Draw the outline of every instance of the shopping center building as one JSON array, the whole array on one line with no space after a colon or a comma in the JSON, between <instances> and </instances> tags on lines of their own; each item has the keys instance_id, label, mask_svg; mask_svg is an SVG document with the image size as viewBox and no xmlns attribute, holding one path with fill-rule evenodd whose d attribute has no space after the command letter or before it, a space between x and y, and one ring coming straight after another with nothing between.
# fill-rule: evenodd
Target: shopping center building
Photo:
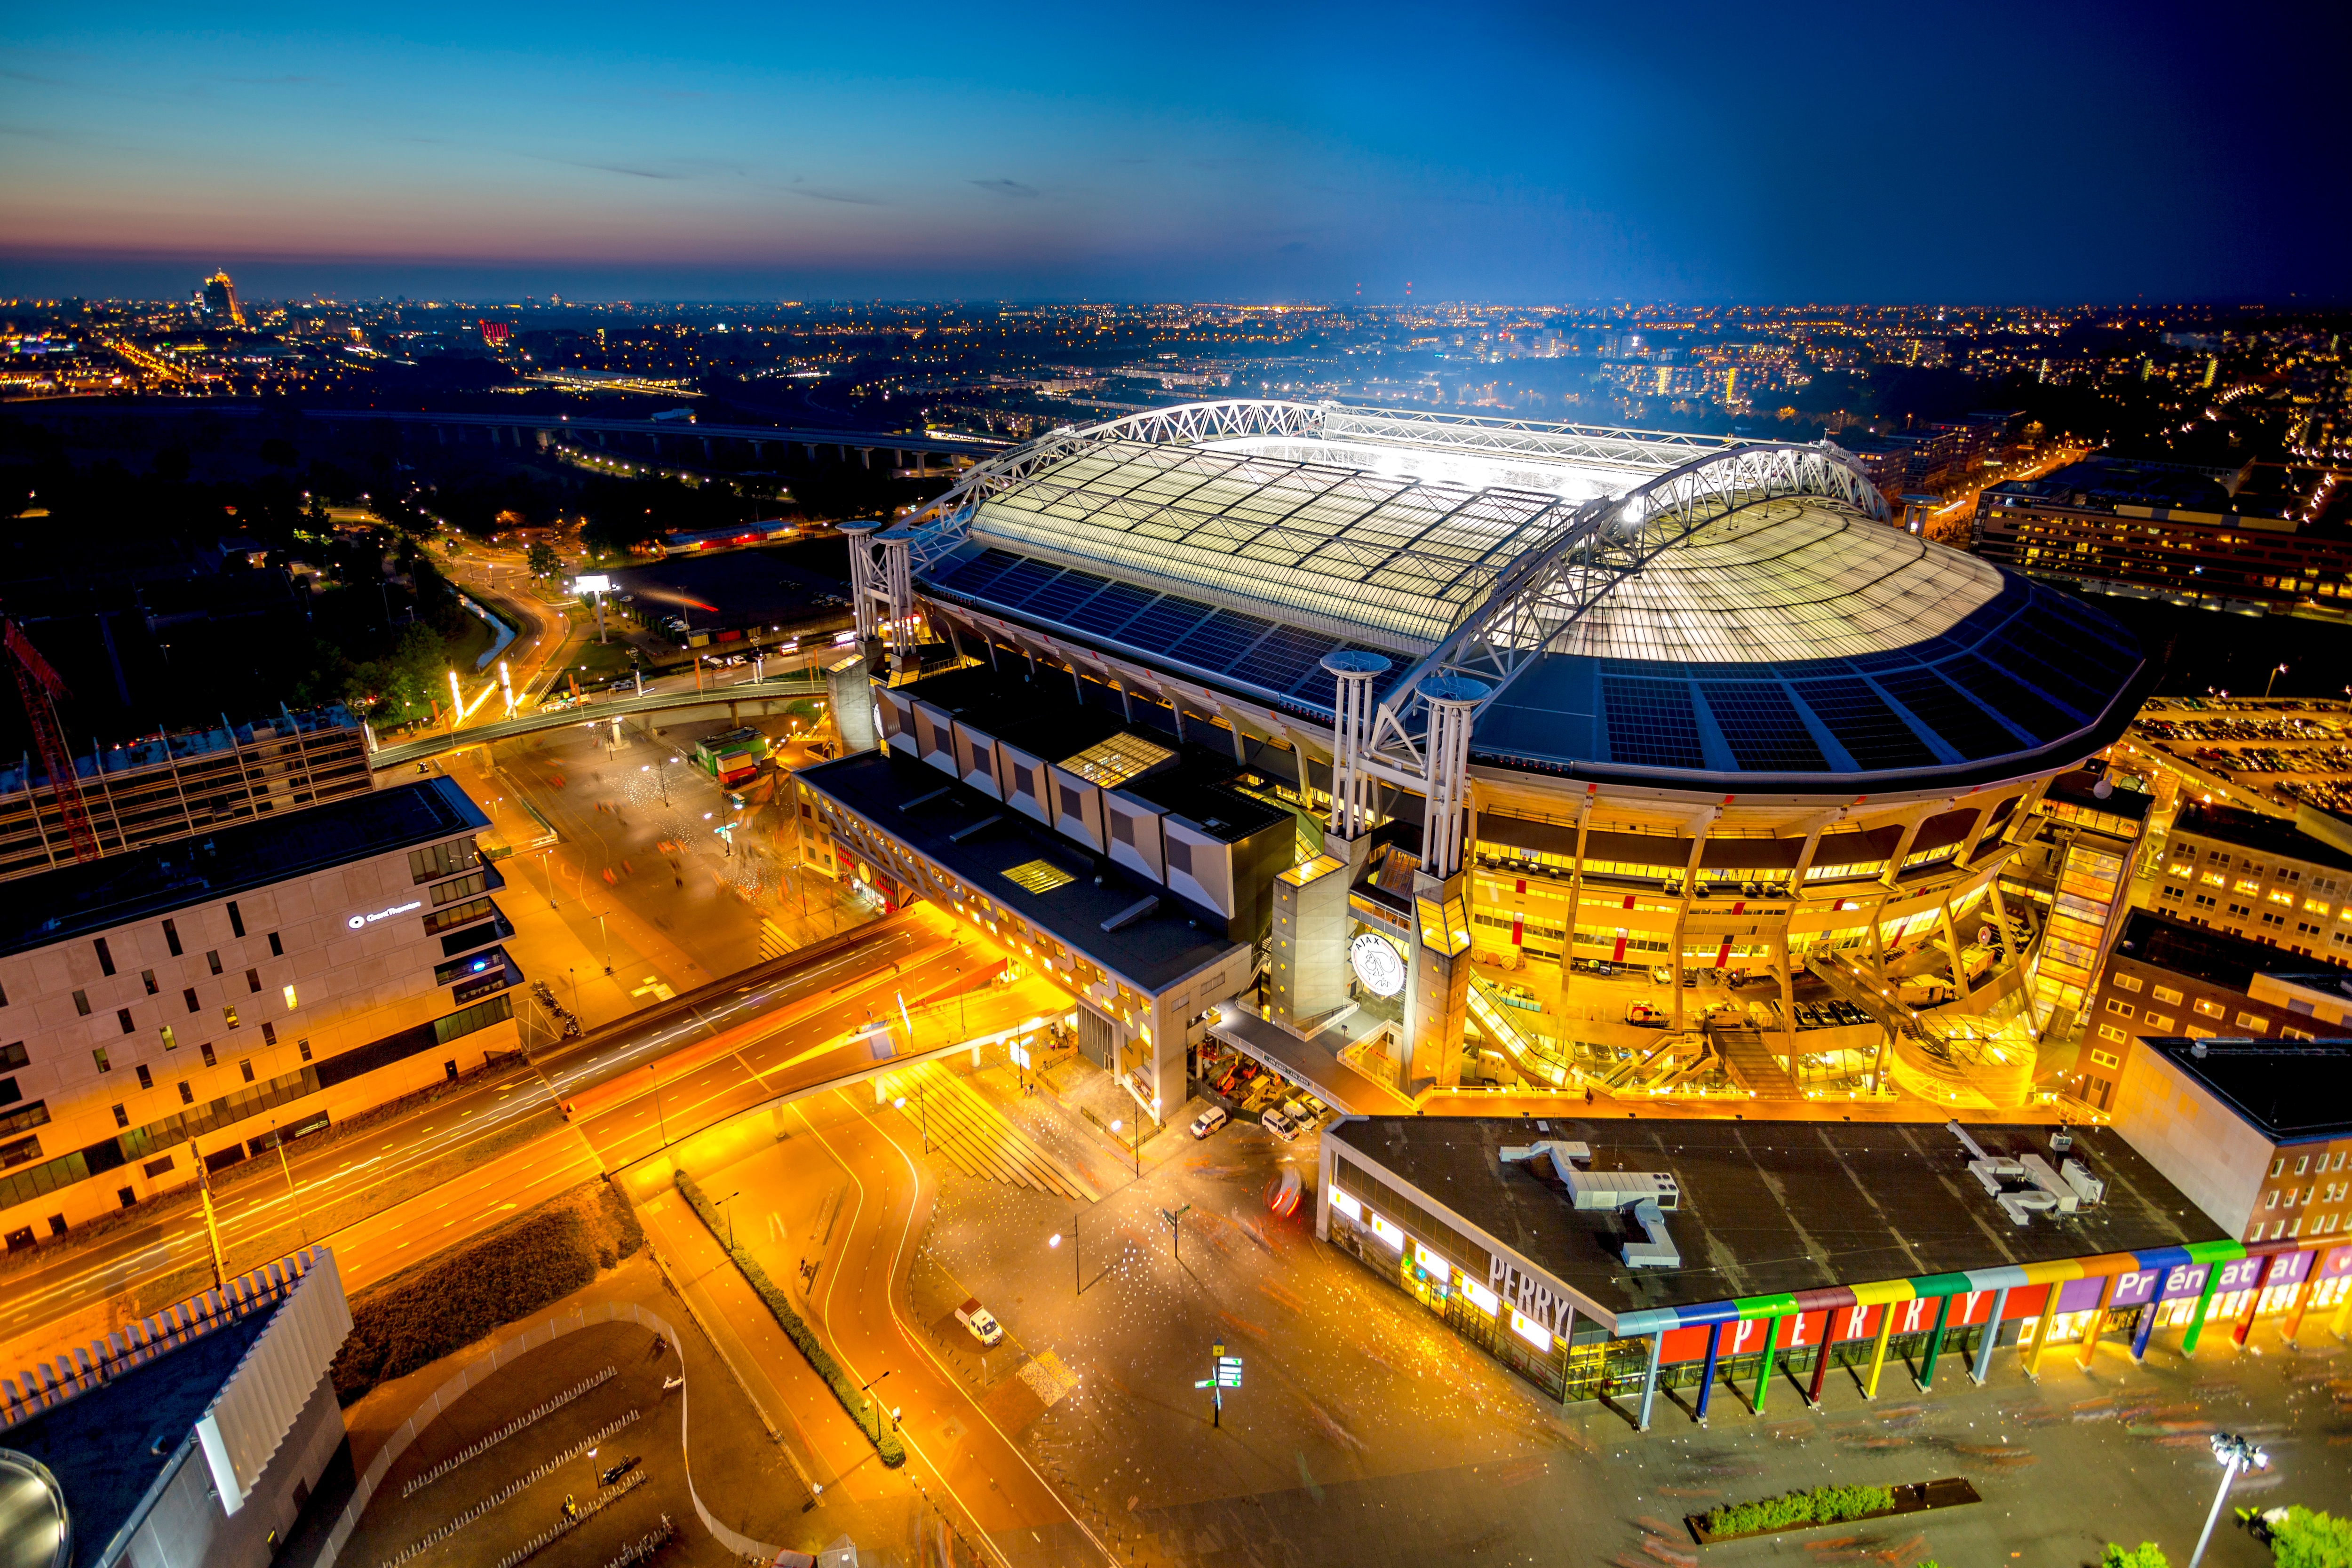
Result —
<instances>
[{"instance_id":1,"label":"shopping center building","mask_svg":"<svg viewBox=\"0 0 2352 1568\"><path fill-rule=\"evenodd\" d=\"M1997 1353L2013 1353L2035 1375L2099 1351L2141 1357L2158 1331L2189 1354L2210 1335L2245 1343L2257 1323L2293 1340L2311 1312L2340 1335L2352 1300L2352 1242L2231 1240L2116 1131L2041 1126L1412 1117L1348 1118L1325 1131L1317 1198L1317 1232L1551 1398L1617 1398L1649 1426L1662 1388L1698 1421L1729 1398L1759 1414L1769 1401L1875 1398L1890 1376L1923 1391L1958 1374L1983 1382Z\"/></svg>"},{"instance_id":2,"label":"shopping center building","mask_svg":"<svg viewBox=\"0 0 2352 1568\"><path fill-rule=\"evenodd\" d=\"M490 896L503 882L475 845L488 820L451 781L435 778L279 813L16 879L0 925L0 1231L14 1250L195 1180L194 1159L215 1170L457 1071L518 1042L507 988L522 978L501 944L512 933Z\"/></svg>"},{"instance_id":3,"label":"shopping center building","mask_svg":"<svg viewBox=\"0 0 2352 1568\"><path fill-rule=\"evenodd\" d=\"M1996 878L2017 844L2103 791L2074 770L2127 723L2149 679L2137 645L2114 623L2021 577L1886 525L1887 503L1834 446L1758 443L1281 402L1242 401L1162 409L1053 436L980 467L919 514L853 541L854 594L893 779L944 773L914 789L853 760L803 775L809 858L838 872L960 889L1096 969L1095 1028L1136 1082L1166 1083L1200 1014L1251 986L1256 1026L1346 1044L1376 1030L1403 1094L1457 1085L1474 1049L1533 1086L1572 1085L1562 1020L1580 1015L1578 961L1745 969L1778 976L1778 1055L1796 1057L1795 973L1830 969L1919 1053L1918 1074L1969 1077L1985 1032L1958 1027L1930 1040L1877 1001L1888 963L1934 949L1958 996L1944 1018L2006 1007L2026 1026L1983 1054L1988 1103L2016 1105L2032 1080L2033 1032L2071 1023L2117 912L2115 845L2069 830L2037 942L1988 980L1961 973L1962 931L2011 921ZM1256 952L1249 963L1207 957L1148 996L1103 942L1150 913ZM1086 896L1006 889L1013 868L954 867L938 839L971 850L1000 831L1055 847ZM1197 795L1155 799L1155 775L1177 788L1245 798L1297 819L1288 868L1267 863L1280 838ZM1047 690L1095 721L1066 732L1026 723ZM915 820L928 809L949 826L927 844Z\"/></svg>"}]
</instances>

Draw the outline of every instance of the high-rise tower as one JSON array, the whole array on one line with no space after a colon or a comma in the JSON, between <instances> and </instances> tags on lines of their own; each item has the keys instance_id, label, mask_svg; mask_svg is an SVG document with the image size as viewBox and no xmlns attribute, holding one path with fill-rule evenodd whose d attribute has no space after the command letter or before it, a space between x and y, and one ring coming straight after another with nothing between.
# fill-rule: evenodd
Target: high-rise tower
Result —
<instances>
[{"instance_id":1,"label":"high-rise tower","mask_svg":"<svg viewBox=\"0 0 2352 1568\"><path fill-rule=\"evenodd\" d=\"M217 271L203 284L203 297L206 315L215 321L241 327L247 324L233 282L224 269Z\"/></svg>"}]
</instances>

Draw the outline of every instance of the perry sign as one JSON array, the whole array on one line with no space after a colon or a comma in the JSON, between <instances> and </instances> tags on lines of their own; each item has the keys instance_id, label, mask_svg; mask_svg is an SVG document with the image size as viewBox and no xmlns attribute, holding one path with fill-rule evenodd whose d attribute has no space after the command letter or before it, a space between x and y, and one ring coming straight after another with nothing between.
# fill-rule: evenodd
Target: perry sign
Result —
<instances>
[{"instance_id":1,"label":"perry sign","mask_svg":"<svg viewBox=\"0 0 2352 1568\"><path fill-rule=\"evenodd\" d=\"M412 900L406 903L369 913L355 913L347 918L347 926L353 931L361 930L366 925L422 908L422 900Z\"/></svg>"}]
</instances>

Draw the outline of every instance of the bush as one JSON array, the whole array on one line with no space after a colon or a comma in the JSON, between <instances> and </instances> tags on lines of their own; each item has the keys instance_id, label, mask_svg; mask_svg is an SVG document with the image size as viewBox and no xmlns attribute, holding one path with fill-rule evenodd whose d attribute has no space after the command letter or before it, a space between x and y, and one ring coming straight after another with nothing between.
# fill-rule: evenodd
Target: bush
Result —
<instances>
[{"instance_id":1,"label":"bush","mask_svg":"<svg viewBox=\"0 0 2352 1568\"><path fill-rule=\"evenodd\" d=\"M2313 1510L2302 1505L2292 1505L2282 1518L2267 1518L2276 1568L2352 1568L2352 1521Z\"/></svg>"},{"instance_id":2,"label":"bush","mask_svg":"<svg viewBox=\"0 0 2352 1568\"><path fill-rule=\"evenodd\" d=\"M1704 1516L1702 1522L1711 1535L1732 1536L1811 1523L1841 1522L1867 1517L1893 1508L1892 1489L1883 1486L1843 1486L1831 1485L1755 1501L1718 1506Z\"/></svg>"},{"instance_id":3,"label":"bush","mask_svg":"<svg viewBox=\"0 0 2352 1568\"><path fill-rule=\"evenodd\" d=\"M726 1226L698 1184L682 1168L676 1178L678 1191L746 1279L791 1340L830 1388L844 1409L873 1444L885 1466L894 1468L905 1464L904 1446L896 1433L885 1428L878 1401L870 1401L821 1342L817 1335L792 1307L788 1298L748 1251L729 1246Z\"/></svg>"},{"instance_id":4,"label":"bush","mask_svg":"<svg viewBox=\"0 0 2352 1568\"><path fill-rule=\"evenodd\" d=\"M331 1366L340 1404L350 1406L379 1384L405 1375L577 1290L643 1244L643 1231L626 1200L609 1183L585 1184L449 1256L412 1269L364 1294L352 1307L353 1329Z\"/></svg>"},{"instance_id":5,"label":"bush","mask_svg":"<svg viewBox=\"0 0 2352 1568\"><path fill-rule=\"evenodd\" d=\"M2126 1549L2111 1542L2106 1546L2100 1568L2169 1568L2168 1561L2157 1544L2151 1542L2144 1542L2136 1549Z\"/></svg>"}]
</instances>

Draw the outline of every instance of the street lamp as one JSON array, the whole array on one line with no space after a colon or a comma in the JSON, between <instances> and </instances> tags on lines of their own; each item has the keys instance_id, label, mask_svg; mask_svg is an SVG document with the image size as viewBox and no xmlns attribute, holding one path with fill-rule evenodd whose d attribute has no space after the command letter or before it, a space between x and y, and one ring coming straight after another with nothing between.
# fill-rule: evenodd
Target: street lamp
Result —
<instances>
[{"instance_id":1,"label":"street lamp","mask_svg":"<svg viewBox=\"0 0 2352 1568\"><path fill-rule=\"evenodd\" d=\"M2268 1459L2265 1452L2242 1436L2235 1434L2217 1433L2210 1439L2213 1455L2223 1467L2222 1479L2213 1505L2187 1568L2197 1568L2207 1547L2236 1474L2243 1468L2267 1468Z\"/></svg>"},{"instance_id":2,"label":"street lamp","mask_svg":"<svg viewBox=\"0 0 2352 1568\"><path fill-rule=\"evenodd\" d=\"M730 1252L735 1248L735 1234L733 1229L731 1211L727 1214L728 1223L728 1243ZM741 1194L740 1189L717 1201L716 1206L721 1209Z\"/></svg>"},{"instance_id":3,"label":"street lamp","mask_svg":"<svg viewBox=\"0 0 2352 1568\"><path fill-rule=\"evenodd\" d=\"M302 1211L297 1184L291 1175L289 1163L285 1150L285 1140L278 1133L274 1116L270 1121L271 1138L280 1157L282 1170L298 1218L298 1225L305 1247L309 1246L307 1235L307 1219Z\"/></svg>"},{"instance_id":4,"label":"street lamp","mask_svg":"<svg viewBox=\"0 0 2352 1568\"><path fill-rule=\"evenodd\" d=\"M866 1395L869 1413L873 1412L877 1403L872 1396L869 1391L879 1383L887 1379L892 1373L887 1370L860 1386L860 1393ZM874 1425L878 1436L880 1423L878 1414L874 1416Z\"/></svg>"}]
</instances>

